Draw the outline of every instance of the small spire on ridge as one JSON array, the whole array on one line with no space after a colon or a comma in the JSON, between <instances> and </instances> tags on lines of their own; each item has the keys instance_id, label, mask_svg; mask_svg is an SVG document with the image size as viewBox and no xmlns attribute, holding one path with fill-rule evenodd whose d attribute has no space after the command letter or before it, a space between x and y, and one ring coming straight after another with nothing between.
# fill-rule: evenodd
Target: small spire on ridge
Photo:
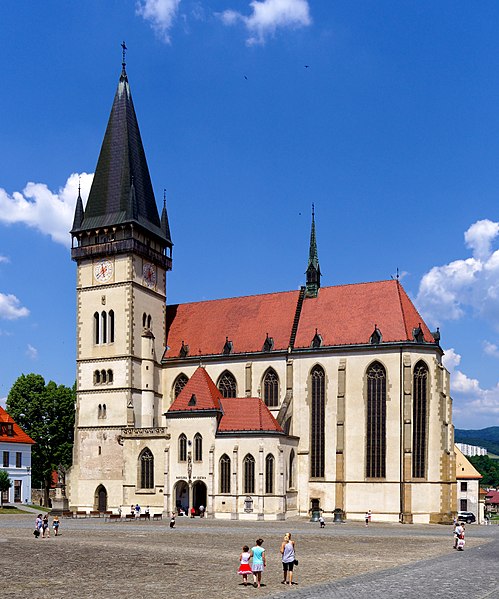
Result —
<instances>
[{"instance_id":1,"label":"small spire on ridge","mask_svg":"<svg viewBox=\"0 0 499 599\"><path fill-rule=\"evenodd\" d=\"M126 63L126 52L127 48L124 40L121 45L122 49L122 63L123 71L125 71Z\"/></svg>"}]
</instances>

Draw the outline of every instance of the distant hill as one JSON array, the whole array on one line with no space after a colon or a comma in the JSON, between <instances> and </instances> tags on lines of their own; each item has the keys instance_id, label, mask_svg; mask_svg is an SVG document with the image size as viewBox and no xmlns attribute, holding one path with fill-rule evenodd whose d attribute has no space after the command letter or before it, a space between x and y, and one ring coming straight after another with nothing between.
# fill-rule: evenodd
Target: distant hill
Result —
<instances>
[{"instance_id":1,"label":"distant hill","mask_svg":"<svg viewBox=\"0 0 499 599\"><path fill-rule=\"evenodd\" d=\"M486 448L491 453L499 455L499 426L476 430L455 429L455 442L460 443L465 443Z\"/></svg>"}]
</instances>

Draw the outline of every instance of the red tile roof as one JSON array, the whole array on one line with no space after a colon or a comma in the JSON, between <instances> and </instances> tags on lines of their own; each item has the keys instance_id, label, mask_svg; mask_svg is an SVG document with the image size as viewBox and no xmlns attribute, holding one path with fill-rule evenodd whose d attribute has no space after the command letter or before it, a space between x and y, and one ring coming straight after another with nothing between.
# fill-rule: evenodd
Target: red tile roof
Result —
<instances>
[{"instance_id":1,"label":"red tile roof","mask_svg":"<svg viewBox=\"0 0 499 599\"><path fill-rule=\"evenodd\" d=\"M0 406L0 441L10 443L17 443L34 444L35 442L22 430L8 413ZM1 425L1 423L9 423L13 425L13 436L8 435L4 429Z\"/></svg>"},{"instance_id":2,"label":"red tile roof","mask_svg":"<svg viewBox=\"0 0 499 599\"><path fill-rule=\"evenodd\" d=\"M300 291L285 292L167 306L167 348L163 358L177 358L183 341L189 348L189 356L222 354L226 338L233 343L233 354L262 351L267 333L274 341L274 350L286 350L289 345ZM368 344L376 324L381 333L383 342L413 341L413 330L421 324L425 342L435 343L431 333L399 282L395 280L320 288L318 298L305 298L301 312L294 347L305 348L310 346L316 330L321 335L324 346Z\"/></svg>"},{"instance_id":3,"label":"red tile roof","mask_svg":"<svg viewBox=\"0 0 499 599\"><path fill-rule=\"evenodd\" d=\"M222 414L218 427L218 432L251 432L255 431L283 433L282 429L262 400L258 398L222 398L221 394L217 387L203 367L198 367L183 389L170 407L167 414L173 414L177 412L201 412L209 410L219 410Z\"/></svg>"},{"instance_id":4,"label":"red tile roof","mask_svg":"<svg viewBox=\"0 0 499 599\"><path fill-rule=\"evenodd\" d=\"M485 498L486 502L488 503L499 504L499 491L491 491L489 492L488 492Z\"/></svg>"},{"instance_id":5,"label":"red tile roof","mask_svg":"<svg viewBox=\"0 0 499 599\"><path fill-rule=\"evenodd\" d=\"M197 369L169 408L168 412L188 411L222 410L220 392L204 368L198 367Z\"/></svg>"},{"instance_id":6,"label":"red tile roof","mask_svg":"<svg viewBox=\"0 0 499 599\"><path fill-rule=\"evenodd\" d=\"M223 398L222 403L224 414L219 424L218 432L244 432L255 431L283 433L282 429L276 420L262 400L258 398Z\"/></svg>"}]
</instances>

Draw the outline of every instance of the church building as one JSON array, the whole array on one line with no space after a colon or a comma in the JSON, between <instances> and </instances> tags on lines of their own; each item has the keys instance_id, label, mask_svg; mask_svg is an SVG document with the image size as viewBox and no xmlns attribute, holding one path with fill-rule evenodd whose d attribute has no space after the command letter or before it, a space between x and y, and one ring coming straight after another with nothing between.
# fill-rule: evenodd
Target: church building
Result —
<instances>
[{"instance_id":1,"label":"church building","mask_svg":"<svg viewBox=\"0 0 499 599\"><path fill-rule=\"evenodd\" d=\"M78 196L72 230L72 258L77 264L77 399L73 464L67 480L70 505L74 510L127 511L136 503L158 513L205 508L208 518L271 520L309 514L312 509L322 509L327 516L339 510L349 519L359 519L370 509L375 520L425 523L450 521L456 509L456 477L449 375L443 364L438 332L430 332L398 280L322 287L313 213L308 262L304 284L299 290L173 305L167 303L167 273L172 267L172 242L165 200L158 211L124 62L86 207Z\"/></svg>"}]
</instances>

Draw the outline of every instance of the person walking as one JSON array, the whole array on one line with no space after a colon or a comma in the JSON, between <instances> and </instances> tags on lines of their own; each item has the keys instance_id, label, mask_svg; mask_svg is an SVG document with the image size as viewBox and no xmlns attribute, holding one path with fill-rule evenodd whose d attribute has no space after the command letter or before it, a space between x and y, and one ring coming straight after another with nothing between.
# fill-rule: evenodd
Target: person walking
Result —
<instances>
[{"instance_id":1,"label":"person walking","mask_svg":"<svg viewBox=\"0 0 499 599\"><path fill-rule=\"evenodd\" d=\"M372 515L371 510L368 510L365 515L365 526L367 527L371 521L371 519Z\"/></svg>"},{"instance_id":2,"label":"person walking","mask_svg":"<svg viewBox=\"0 0 499 599\"><path fill-rule=\"evenodd\" d=\"M55 536L58 536L59 534L59 529L60 523L59 518L58 516L54 516L53 520L53 524L52 524L54 531Z\"/></svg>"},{"instance_id":3,"label":"person walking","mask_svg":"<svg viewBox=\"0 0 499 599\"><path fill-rule=\"evenodd\" d=\"M175 513L173 512L172 511L170 521L170 525L169 525L172 530L175 526Z\"/></svg>"},{"instance_id":4,"label":"person walking","mask_svg":"<svg viewBox=\"0 0 499 599\"><path fill-rule=\"evenodd\" d=\"M321 516L319 518L320 528L324 528L325 526L325 520L323 516L322 517L322 513Z\"/></svg>"},{"instance_id":5,"label":"person walking","mask_svg":"<svg viewBox=\"0 0 499 599\"><path fill-rule=\"evenodd\" d=\"M261 587L261 581L262 573L266 565L266 561L265 550L263 547L263 539L260 538L256 540L256 545L251 549L251 553L252 563L251 568L253 575L253 585L256 589Z\"/></svg>"},{"instance_id":6,"label":"person walking","mask_svg":"<svg viewBox=\"0 0 499 599\"><path fill-rule=\"evenodd\" d=\"M42 514L40 514L36 517L35 524L34 535L36 539L40 536L42 528L43 521Z\"/></svg>"},{"instance_id":7,"label":"person walking","mask_svg":"<svg viewBox=\"0 0 499 599\"><path fill-rule=\"evenodd\" d=\"M291 538L291 533L286 533L284 536L283 541L281 545L280 552L282 556L283 572L283 579L280 583L285 584L292 585L293 573L294 566L296 557L295 556L295 542Z\"/></svg>"},{"instance_id":8,"label":"person walking","mask_svg":"<svg viewBox=\"0 0 499 599\"><path fill-rule=\"evenodd\" d=\"M239 575L242 575L243 579L243 585L247 587L248 581L248 574L251 574L252 572L249 562L251 554L247 545L242 546L242 552L239 558L240 564L238 572Z\"/></svg>"},{"instance_id":9,"label":"person walking","mask_svg":"<svg viewBox=\"0 0 499 599\"><path fill-rule=\"evenodd\" d=\"M49 518L47 513L45 514L43 518L42 525L42 538L50 538Z\"/></svg>"},{"instance_id":10,"label":"person walking","mask_svg":"<svg viewBox=\"0 0 499 599\"><path fill-rule=\"evenodd\" d=\"M464 535L465 531L464 524L460 522L458 522L454 529L454 543L453 548L459 550L464 550Z\"/></svg>"}]
</instances>

